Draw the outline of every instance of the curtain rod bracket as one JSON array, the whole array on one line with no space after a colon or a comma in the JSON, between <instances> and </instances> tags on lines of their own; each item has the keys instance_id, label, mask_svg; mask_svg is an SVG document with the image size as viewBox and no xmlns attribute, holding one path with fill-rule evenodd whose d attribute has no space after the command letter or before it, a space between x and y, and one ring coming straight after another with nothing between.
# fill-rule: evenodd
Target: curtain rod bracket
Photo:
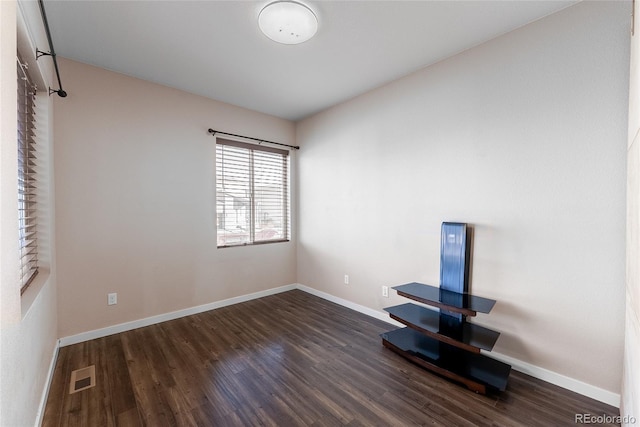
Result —
<instances>
[{"instance_id":1,"label":"curtain rod bracket","mask_svg":"<svg viewBox=\"0 0 640 427\"><path fill-rule=\"evenodd\" d=\"M50 87L49 88L49 95L50 97L53 93L57 93L60 97L66 97L67 95L66 91L62 90L64 89L55 90ZM37 48L36 49L36 60L43 56L52 56L55 55L49 52L41 51Z\"/></svg>"},{"instance_id":2,"label":"curtain rod bracket","mask_svg":"<svg viewBox=\"0 0 640 427\"><path fill-rule=\"evenodd\" d=\"M258 142L258 145L261 145L263 143L273 144L287 147L292 149L299 150L300 148L299 146L295 146L276 142L265 140L260 139L252 137L244 136L236 134L219 131L209 128L208 133L214 136L218 133L225 135L238 137L252 140Z\"/></svg>"},{"instance_id":3,"label":"curtain rod bracket","mask_svg":"<svg viewBox=\"0 0 640 427\"><path fill-rule=\"evenodd\" d=\"M53 93L57 93L58 95L59 96L63 98L67 96L67 95L66 91L62 90L63 89L55 90L49 87L49 95L50 97Z\"/></svg>"},{"instance_id":4,"label":"curtain rod bracket","mask_svg":"<svg viewBox=\"0 0 640 427\"><path fill-rule=\"evenodd\" d=\"M50 56L53 55L49 52L41 51L37 48L36 49L36 60L43 56Z\"/></svg>"}]
</instances>

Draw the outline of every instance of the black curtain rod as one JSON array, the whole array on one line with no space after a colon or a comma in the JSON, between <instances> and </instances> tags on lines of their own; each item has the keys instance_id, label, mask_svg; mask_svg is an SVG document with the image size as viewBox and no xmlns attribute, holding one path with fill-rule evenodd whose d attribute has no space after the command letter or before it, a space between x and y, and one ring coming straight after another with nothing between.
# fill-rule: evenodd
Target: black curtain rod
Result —
<instances>
[{"instance_id":1,"label":"black curtain rod","mask_svg":"<svg viewBox=\"0 0 640 427\"><path fill-rule=\"evenodd\" d=\"M261 143L266 143L278 145L287 147L298 150L301 148L298 146L294 146L276 142L261 139L250 137L219 131L209 128L208 131L213 137L217 133L223 134L225 135L243 138L252 140L257 141Z\"/></svg>"},{"instance_id":2,"label":"black curtain rod","mask_svg":"<svg viewBox=\"0 0 640 427\"><path fill-rule=\"evenodd\" d=\"M55 51L53 46L52 39L45 10L44 7L43 0L39 0L39 4L42 17L48 41L50 51L49 53L36 50L36 58L37 60L40 56L47 55L52 57L57 78L58 82L59 90L54 90L49 87L49 96L53 93L57 93L61 97L66 97L67 93L62 88L59 70Z\"/></svg>"}]
</instances>

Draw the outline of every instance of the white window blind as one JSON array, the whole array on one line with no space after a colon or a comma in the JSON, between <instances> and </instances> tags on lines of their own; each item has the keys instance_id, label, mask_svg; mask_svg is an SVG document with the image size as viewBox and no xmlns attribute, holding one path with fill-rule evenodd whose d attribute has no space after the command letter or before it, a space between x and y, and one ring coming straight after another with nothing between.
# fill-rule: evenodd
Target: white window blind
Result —
<instances>
[{"instance_id":1,"label":"white window blind","mask_svg":"<svg viewBox=\"0 0 640 427\"><path fill-rule=\"evenodd\" d=\"M37 274L38 270L37 216L36 207L36 152L35 129L35 103L36 87L28 72L27 66L18 57L17 64L18 87L17 102L18 176L19 240L21 272L20 288L22 293Z\"/></svg>"},{"instance_id":2,"label":"white window blind","mask_svg":"<svg viewBox=\"0 0 640 427\"><path fill-rule=\"evenodd\" d=\"M289 152L285 150L218 138L216 146L216 201L217 223L217 246L222 247L289 241L289 174Z\"/></svg>"}]
</instances>

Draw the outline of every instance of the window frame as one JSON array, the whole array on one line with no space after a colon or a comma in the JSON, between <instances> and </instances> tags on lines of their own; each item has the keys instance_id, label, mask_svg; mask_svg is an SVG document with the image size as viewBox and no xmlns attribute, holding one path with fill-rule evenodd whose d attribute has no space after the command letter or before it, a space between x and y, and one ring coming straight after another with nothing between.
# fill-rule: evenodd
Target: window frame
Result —
<instances>
[{"instance_id":1,"label":"window frame","mask_svg":"<svg viewBox=\"0 0 640 427\"><path fill-rule=\"evenodd\" d=\"M36 128L37 84L29 72L28 65L17 52L16 58L17 62L17 138L18 186L17 190L18 206L18 233L20 276L19 284L21 295L25 292L38 274L40 265L39 258L38 235L38 203L37 140L35 134Z\"/></svg>"},{"instance_id":2,"label":"window frame","mask_svg":"<svg viewBox=\"0 0 640 427\"><path fill-rule=\"evenodd\" d=\"M226 137L216 137L215 152L215 203L216 231L217 239L216 246L220 249L225 248L260 245L274 243L290 242L291 236L291 151L262 144L253 143ZM232 244L220 244L219 226L220 222L219 203L219 165L221 161L219 157L219 146L228 146L248 150L249 154L247 181L249 181L249 206L247 210L249 214L248 241ZM256 175L255 152L261 152L282 155L282 180L281 184L282 196L282 204L281 217L283 224L281 225L283 238L256 240L256 221L258 199L256 195ZM223 236L233 235L230 233Z\"/></svg>"}]
</instances>

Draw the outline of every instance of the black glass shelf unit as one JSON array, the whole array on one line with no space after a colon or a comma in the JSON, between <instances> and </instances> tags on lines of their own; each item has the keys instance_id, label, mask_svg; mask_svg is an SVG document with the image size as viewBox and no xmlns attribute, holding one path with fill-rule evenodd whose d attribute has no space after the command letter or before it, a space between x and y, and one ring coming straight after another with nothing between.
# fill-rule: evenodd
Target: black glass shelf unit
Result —
<instances>
[{"instance_id":1,"label":"black glass shelf unit","mask_svg":"<svg viewBox=\"0 0 640 427\"><path fill-rule=\"evenodd\" d=\"M495 300L474 296L469 293L471 261L472 228L463 223L443 222L441 231L440 287L413 282L393 287L399 295L438 309L410 303L384 308L392 318L408 327L381 334L383 346L426 369L462 384L476 392L484 394L488 392L505 390L511 366L491 358L485 354L493 349L501 333L467 321L468 317L490 312L496 304Z\"/></svg>"},{"instance_id":2,"label":"black glass shelf unit","mask_svg":"<svg viewBox=\"0 0 640 427\"><path fill-rule=\"evenodd\" d=\"M495 304L495 300L480 297L463 293L459 293L428 285L413 282L407 284L396 286L392 288L400 295L413 300L445 310L469 316L475 316L478 312L485 313L489 313Z\"/></svg>"},{"instance_id":3,"label":"black glass shelf unit","mask_svg":"<svg viewBox=\"0 0 640 427\"><path fill-rule=\"evenodd\" d=\"M447 378L463 384L473 391L484 394L488 391L502 391L506 389L508 377L511 370L511 366L481 354L466 351L431 338L410 328L401 328L380 335L384 346L417 364Z\"/></svg>"},{"instance_id":4,"label":"black glass shelf unit","mask_svg":"<svg viewBox=\"0 0 640 427\"><path fill-rule=\"evenodd\" d=\"M385 308L390 317L406 325L435 339L465 350L478 353L482 350L491 351L500 335L500 333L473 323L463 322L430 309L410 303Z\"/></svg>"}]
</instances>

